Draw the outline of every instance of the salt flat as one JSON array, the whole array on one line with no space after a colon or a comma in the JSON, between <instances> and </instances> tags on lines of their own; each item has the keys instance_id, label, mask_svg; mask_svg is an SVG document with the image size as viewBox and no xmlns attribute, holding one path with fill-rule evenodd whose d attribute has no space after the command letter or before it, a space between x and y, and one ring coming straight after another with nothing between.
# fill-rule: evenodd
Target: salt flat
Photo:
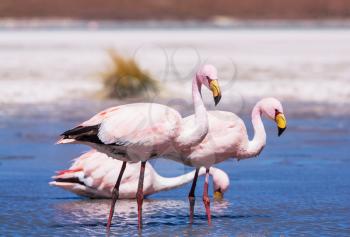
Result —
<instances>
[{"instance_id":1,"label":"salt flat","mask_svg":"<svg viewBox=\"0 0 350 237\"><path fill-rule=\"evenodd\" d=\"M74 100L78 98L92 98L102 88L100 74L109 64L106 51L112 48L124 55L134 58L156 78L162 81L165 97L178 96L190 100L190 80L196 67L201 63L210 62L218 67L224 94L222 104L240 103L265 96L275 96L285 101L317 103L329 103L338 105L349 104L350 89L348 85L350 72L350 30L338 29L222 29L218 30L212 29L150 29L146 30L134 29L108 30L4 30L0 32L0 104L45 103Z\"/></svg>"}]
</instances>

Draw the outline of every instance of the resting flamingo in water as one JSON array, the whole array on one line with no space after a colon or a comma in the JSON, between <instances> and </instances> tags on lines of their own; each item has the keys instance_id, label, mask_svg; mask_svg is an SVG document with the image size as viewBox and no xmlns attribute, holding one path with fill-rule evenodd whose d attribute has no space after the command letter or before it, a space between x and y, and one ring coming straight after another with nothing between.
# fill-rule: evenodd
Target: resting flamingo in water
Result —
<instances>
[{"instance_id":1,"label":"resting flamingo in water","mask_svg":"<svg viewBox=\"0 0 350 237\"><path fill-rule=\"evenodd\" d=\"M206 86L212 91L215 104L219 103L221 98L221 94L217 79L217 71L215 67L211 65L203 65L196 74L192 82L192 96L195 114L193 124L184 123L180 114L175 110L163 105L152 103L142 103L130 104L114 107L101 112L81 124L77 127L67 131L62 134L62 138L57 144L68 143L78 143L88 145L95 149L123 162L115 187L113 191L111 207L107 225L107 231L109 231L114 211L115 203L119 195L119 186L126 166L126 162L135 163L141 161L141 165L137 192L138 216L138 227L142 227L143 182L146 162L152 158L173 153L177 153L178 150L188 149L196 145L202 141L208 132L208 119L207 112L202 99L201 92L202 85ZM210 171L206 170L207 179Z\"/></svg>"},{"instance_id":2,"label":"resting flamingo in water","mask_svg":"<svg viewBox=\"0 0 350 237\"><path fill-rule=\"evenodd\" d=\"M77 158L68 170L57 171L57 175L51 177L55 180L49 183L50 185L62 188L78 195L93 198L111 198L113 188L117 180L117 175L114 171L120 169L122 165L122 161L111 158L106 155L95 150L91 150ZM154 169L149 162L145 168L145 173L143 191L144 195L150 195L162 191L174 189L190 182L193 180L195 171L190 172L186 174L170 178L160 176ZM139 175L137 171L140 167L140 163L134 163L127 166L120 184L119 191L119 199L132 199L136 197L136 193ZM229 179L226 173L219 169L212 167L210 170L213 180L214 196L215 199L222 199L224 192L229 188ZM205 174L205 168L199 169L199 176Z\"/></svg>"},{"instance_id":3,"label":"resting flamingo in water","mask_svg":"<svg viewBox=\"0 0 350 237\"><path fill-rule=\"evenodd\" d=\"M278 129L278 136L280 136L286 128L287 123L283 112L283 108L280 102L274 98L264 98L255 105L252 111L251 117L254 130L254 136L252 140L249 140L246 127L243 121L238 116L233 113L224 111L208 111L209 130L202 142L185 150L178 150L179 153L166 157L168 158L187 165L197 167L191 190L189 197L193 202L190 206L190 220L193 218L194 194L199 168L204 166L208 171L212 165L223 161L230 158L235 158L239 160L258 156L266 144L266 134L262 120L262 115L276 122ZM210 224L210 201L208 195L208 177L206 177L203 199L206 209L208 221ZM193 124L196 116L192 115L184 118L184 123Z\"/></svg>"}]
</instances>

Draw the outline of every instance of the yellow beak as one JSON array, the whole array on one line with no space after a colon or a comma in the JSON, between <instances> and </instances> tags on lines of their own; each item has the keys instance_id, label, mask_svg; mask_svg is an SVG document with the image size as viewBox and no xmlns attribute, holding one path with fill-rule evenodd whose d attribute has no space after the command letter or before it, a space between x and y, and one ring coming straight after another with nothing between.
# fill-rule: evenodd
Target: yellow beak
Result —
<instances>
[{"instance_id":1,"label":"yellow beak","mask_svg":"<svg viewBox=\"0 0 350 237\"><path fill-rule=\"evenodd\" d=\"M211 80L209 86L211 91L212 91L215 104L216 105L220 102L221 96L221 92L220 87L217 80Z\"/></svg>"},{"instance_id":2,"label":"yellow beak","mask_svg":"<svg viewBox=\"0 0 350 237\"><path fill-rule=\"evenodd\" d=\"M223 199L223 195L222 192L218 191L215 191L214 194L214 200L222 200Z\"/></svg>"},{"instance_id":3,"label":"yellow beak","mask_svg":"<svg viewBox=\"0 0 350 237\"><path fill-rule=\"evenodd\" d=\"M286 128L287 124L286 118L285 118L284 114L280 113L279 113L275 116L275 120L277 124L278 130L278 136L279 136L283 133Z\"/></svg>"}]
</instances>

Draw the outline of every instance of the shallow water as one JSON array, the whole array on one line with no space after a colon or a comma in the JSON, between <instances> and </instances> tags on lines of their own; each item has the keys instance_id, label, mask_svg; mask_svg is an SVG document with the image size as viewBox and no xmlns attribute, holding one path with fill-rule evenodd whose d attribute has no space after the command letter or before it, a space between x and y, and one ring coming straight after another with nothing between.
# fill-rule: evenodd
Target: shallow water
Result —
<instances>
[{"instance_id":1,"label":"shallow water","mask_svg":"<svg viewBox=\"0 0 350 237\"><path fill-rule=\"evenodd\" d=\"M288 129L282 137L278 138L272 123L266 122L269 143L259 158L241 161L230 160L217 166L226 171L230 177L231 185L222 202L212 202L212 225L208 227L201 197L203 182L203 177L197 186L197 196L194 225L190 226L188 222L188 208L187 195L190 185L174 190L150 196L144 203L144 223L143 236L300 236L350 236L350 194L349 147L350 121L346 118L313 118L289 117ZM60 146L53 145L59 133L70 127L80 120L79 116L64 114L65 120L43 115L37 116L27 116L1 117L0 124L0 231L2 236L24 235L31 236L104 236L109 204L109 200L92 200L81 198L57 188L50 187L48 183L55 170L67 168L70 160L89 148L80 145ZM112 228L112 234L123 236L137 235L137 217L136 202L132 200L123 200L118 202ZM157 160L153 162L158 172L165 176L179 175L192 169L169 161Z\"/></svg>"}]
</instances>

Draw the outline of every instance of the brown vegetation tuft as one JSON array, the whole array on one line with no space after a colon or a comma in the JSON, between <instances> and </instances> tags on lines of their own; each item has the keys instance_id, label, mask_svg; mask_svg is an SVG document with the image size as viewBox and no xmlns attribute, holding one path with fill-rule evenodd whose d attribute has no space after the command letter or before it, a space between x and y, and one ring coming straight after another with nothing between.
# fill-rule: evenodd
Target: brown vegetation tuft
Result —
<instances>
[{"instance_id":1,"label":"brown vegetation tuft","mask_svg":"<svg viewBox=\"0 0 350 237\"><path fill-rule=\"evenodd\" d=\"M147 93L157 93L159 89L158 86L158 82L149 75L149 73L141 69L135 61L135 60L129 58L125 58L121 56L114 51L110 49L109 54L111 59L112 65L106 72L102 73L102 76L104 80L104 91L107 97L123 99L128 97L143 96Z\"/></svg>"}]
</instances>

